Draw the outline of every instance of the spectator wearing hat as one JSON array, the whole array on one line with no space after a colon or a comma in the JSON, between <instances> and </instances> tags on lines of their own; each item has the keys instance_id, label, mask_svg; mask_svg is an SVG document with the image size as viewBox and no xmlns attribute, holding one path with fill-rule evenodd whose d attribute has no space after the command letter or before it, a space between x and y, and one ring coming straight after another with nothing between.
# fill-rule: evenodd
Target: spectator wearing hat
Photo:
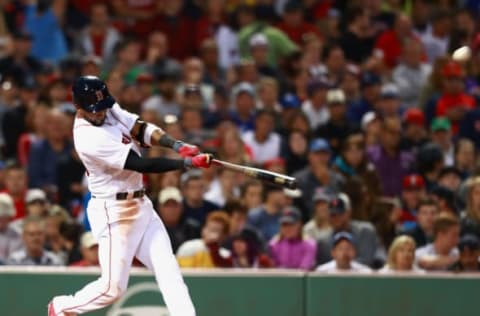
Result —
<instances>
[{"instance_id":1,"label":"spectator wearing hat","mask_svg":"<svg viewBox=\"0 0 480 316\"><path fill-rule=\"evenodd\" d=\"M371 56L374 45L375 37L374 31L372 25L370 13L366 8L361 7L352 8L345 16L345 21L347 21L347 29L340 39L340 43L345 53L345 57L356 64L364 62L367 58Z\"/></svg>"},{"instance_id":2,"label":"spectator wearing hat","mask_svg":"<svg viewBox=\"0 0 480 316\"><path fill-rule=\"evenodd\" d=\"M4 262L12 253L20 249L22 246L21 236L16 231L9 227L9 223L15 214L15 211L12 198L6 193L0 193L0 262Z\"/></svg>"},{"instance_id":3,"label":"spectator wearing hat","mask_svg":"<svg viewBox=\"0 0 480 316\"><path fill-rule=\"evenodd\" d=\"M448 270L456 272L480 272L480 264L479 260L480 256L480 242L476 235L467 234L461 237L458 247L459 251L459 256L458 261L448 268Z\"/></svg>"},{"instance_id":4,"label":"spectator wearing hat","mask_svg":"<svg viewBox=\"0 0 480 316\"><path fill-rule=\"evenodd\" d=\"M417 168L420 175L422 175L425 181L426 187L427 192L431 192L436 185L436 181L438 177L439 172L444 166L444 160L443 153L440 147L436 144L429 142L422 146L419 150L416 156Z\"/></svg>"},{"instance_id":5,"label":"spectator wearing hat","mask_svg":"<svg viewBox=\"0 0 480 316\"><path fill-rule=\"evenodd\" d=\"M358 130L358 126L348 120L346 115L347 109L345 93L340 89L330 89L327 93L326 101L328 106L329 118L327 122L321 125L316 129L315 134L317 137L321 137L327 139L335 153L339 153L342 140L346 138L350 134Z\"/></svg>"},{"instance_id":6,"label":"spectator wearing hat","mask_svg":"<svg viewBox=\"0 0 480 316\"><path fill-rule=\"evenodd\" d=\"M459 191L460 187L462 183L462 174L459 169L453 166L449 166L451 167L444 167L440 172L437 179L437 184L446 188L450 190L455 193L456 196Z\"/></svg>"},{"instance_id":7,"label":"spectator wearing hat","mask_svg":"<svg viewBox=\"0 0 480 316\"><path fill-rule=\"evenodd\" d=\"M262 33L257 33L252 35L249 41L250 54L253 62L254 63L258 73L263 76L271 77L275 78L280 76L277 70L269 64L268 57L270 48L267 37Z\"/></svg>"},{"instance_id":8,"label":"spectator wearing hat","mask_svg":"<svg viewBox=\"0 0 480 316\"><path fill-rule=\"evenodd\" d=\"M281 115L282 122L282 126L287 126L291 118L293 113L294 113L299 109L300 109L302 103L296 94L292 93L286 93L280 97L280 99L279 103L281 107L280 115Z\"/></svg>"},{"instance_id":9,"label":"spectator wearing hat","mask_svg":"<svg viewBox=\"0 0 480 316\"><path fill-rule=\"evenodd\" d=\"M206 191L205 183L202 172L198 170L189 170L181 176L181 187L183 199L183 209L186 219L194 220L201 224L202 226L205 221L206 216L211 212L219 209L219 206L203 198Z\"/></svg>"},{"instance_id":10,"label":"spectator wearing hat","mask_svg":"<svg viewBox=\"0 0 480 316\"><path fill-rule=\"evenodd\" d=\"M459 241L460 231L460 224L458 219L454 215L448 214L440 214L436 219L434 223L434 238L433 242L423 247L417 249L415 255L418 265L425 270L447 270L447 268L458 260L459 256L457 245Z\"/></svg>"},{"instance_id":11,"label":"spectator wearing hat","mask_svg":"<svg viewBox=\"0 0 480 316\"><path fill-rule=\"evenodd\" d=\"M402 139L400 143L400 148L403 150L409 151L416 154L421 146L425 144L428 140L428 135L427 131L425 127L425 115L420 109L416 108L409 108L404 112L402 121L403 125L403 135Z\"/></svg>"},{"instance_id":12,"label":"spectator wearing hat","mask_svg":"<svg viewBox=\"0 0 480 316\"><path fill-rule=\"evenodd\" d=\"M255 119L254 112L256 104L256 93L254 87L250 83L246 82L242 82L237 85L233 87L232 93L233 97L233 110L231 113L230 119L234 122L241 132L245 132L254 129L254 123Z\"/></svg>"},{"instance_id":13,"label":"spectator wearing hat","mask_svg":"<svg viewBox=\"0 0 480 316\"><path fill-rule=\"evenodd\" d=\"M356 64L349 63L345 66L345 70L340 82L339 83L339 87L344 91L346 98L346 103L349 105L359 100L360 98L360 76L361 72L359 67Z\"/></svg>"},{"instance_id":14,"label":"spectator wearing hat","mask_svg":"<svg viewBox=\"0 0 480 316\"><path fill-rule=\"evenodd\" d=\"M297 179L298 187L302 192L304 196L313 196L315 188L322 187L332 192L339 192L344 184L344 178L336 171L330 168L330 161L332 153L331 148L327 141L322 138L315 138L310 142L308 156L308 165L293 175ZM313 208L313 201L307 201L306 208L312 210Z\"/></svg>"},{"instance_id":15,"label":"spectator wearing hat","mask_svg":"<svg viewBox=\"0 0 480 316\"><path fill-rule=\"evenodd\" d=\"M365 152L365 142L363 134L359 133L352 133L344 138L341 143L340 152L333 162L333 169L340 173L345 178L345 183L342 190L349 196L355 206L354 212L351 216L355 219L364 220L369 220L371 213L373 203L381 194L381 186L379 177L373 164L368 161Z\"/></svg>"},{"instance_id":16,"label":"spectator wearing hat","mask_svg":"<svg viewBox=\"0 0 480 316\"><path fill-rule=\"evenodd\" d=\"M417 247L422 247L433 241L434 225L435 220L439 214L439 208L437 203L433 199L429 198L423 198L419 203L417 208L416 217L416 225L404 231L405 234L411 236L415 241Z\"/></svg>"},{"instance_id":17,"label":"spectator wearing hat","mask_svg":"<svg viewBox=\"0 0 480 316\"><path fill-rule=\"evenodd\" d=\"M415 226L416 226L416 215L418 210L418 206L421 200L426 197L425 182L422 176L418 174L409 174L404 177L402 181L402 189L401 196L402 208L402 212L400 218L400 223L403 229L407 230Z\"/></svg>"},{"instance_id":18,"label":"spectator wearing hat","mask_svg":"<svg viewBox=\"0 0 480 316\"><path fill-rule=\"evenodd\" d=\"M480 238L480 177L476 176L467 180L465 184L465 198L466 206L462 213L461 220L461 231L462 235L469 234L473 234Z\"/></svg>"},{"instance_id":19,"label":"spectator wearing hat","mask_svg":"<svg viewBox=\"0 0 480 316\"><path fill-rule=\"evenodd\" d=\"M70 264L70 266L75 267L80 267L99 266L98 251L98 242L95 238L91 232L84 232L80 239L80 244L82 259L79 261Z\"/></svg>"},{"instance_id":20,"label":"spectator wearing hat","mask_svg":"<svg viewBox=\"0 0 480 316\"><path fill-rule=\"evenodd\" d=\"M62 260L52 252L45 250L46 230L45 222L43 219L36 217L29 217L25 219L23 226L23 249L17 251L12 253L6 262L9 265L36 265L55 266L62 265Z\"/></svg>"},{"instance_id":21,"label":"spectator wearing hat","mask_svg":"<svg viewBox=\"0 0 480 316\"><path fill-rule=\"evenodd\" d=\"M455 147L455 167L459 169L463 181L473 174L476 166L477 154L474 142L470 140L465 138L461 138L456 142Z\"/></svg>"},{"instance_id":22,"label":"spectator wearing hat","mask_svg":"<svg viewBox=\"0 0 480 316\"><path fill-rule=\"evenodd\" d=\"M263 201L262 205L249 211L247 223L258 231L264 240L269 240L278 233L280 227L279 218L280 218L282 209L286 206L286 198L283 189L277 186L269 185L265 185L263 191Z\"/></svg>"},{"instance_id":23,"label":"spectator wearing hat","mask_svg":"<svg viewBox=\"0 0 480 316\"><path fill-rule=\"evenodd\" d=\"M331 198L330 196L323 188L319 187L315 191L313 198L314 206L311 219L303 226L303 234L307 237L313 240L319 240L322 236L326 235L330 236L332 232L332 228L330 224L330 219L328 206Z\"/></svg>"},{"instance_id":24,"label":"spectator wearing hat","mask_svg":"<svg viewBox=\"0 0 480 316\"><path fill-rule=\"evenodd\" d=\"M197 221L193 219L185 217L182 202L182 196L179 189L175 187L166 187L159 192L157 206L158 213L164 224L170 239L173 251L176 252L178 248L183 242L200 237L201 224Z\"/></svg>"},{"instance_id":25,"label":"spectator wearing hat","mask_svg":"<svg viewBox=\"0 0 480 316\"><path fill-rule=\"evenodd\" d=\"M302 106L302 110L307 116L310 122L310 126L313 131L321 125L326 123L330 117L329 110L327 106L327 93L331 86L328 82L323 79L316 79L316 80L309 82L307 87L308 99L303 102Z\"/></svg>"},{"instance_id":26,"label":"spectator wearing hat","mask_svg":"<svg viewBox=\"0 0 480 316\"><path fill-rule=\"evenodd\" d=\"M385 261L385 249L382 249L380 242L374 227L370 222L354 220L351 219L352 211L350 200L343 192L332 198L329 203L330 223L333 230L333 234L325 237L323 236L318 240L317 249L317 264L324 264L332 259L331 255L332 245L331 241L333 236L336 232L347 231L351 233L355 241L356 249L356 260L361 263L370 266L376 266L380 262Z\"/></svg>"},{"instance_id":27,"label":"spectator wearing hat","mask_svg":"<svg viewBox=\"0 0 480 316\"><path fill-rule=\"evenodd\" d=\"M276 26L281 30L294 42L298 45L301 46L303 43L305 36L315 36L319 39L323 37L319 31L318 27L304 20L304 7L300 1L290 0L286 2L283 8L283 13L281 22Z\"/></svg>"},{"instance_id":28,"label":"spectator wearing hat","mask_svg":"<svg viewBox=\"0 0 480 316\"><path fill-rule=\"evenodd\" d=\"M316 246L315 241L313 240L302 237L302 224L301 213L296 207L288 206L282 210L282 213L280 219L280 227L279 234L273 238L269 243L269 248L275 267L280 268L297 269L310 270L315 266Z\"/></svg>"},{"instance_id":29,"label":"spectator wearing hat","mask_svg":"<svg viewBox=\"0 0 480 316\"><path fill-rule=\"evenodd\" d=\"M388 257L387 262L383 268L379 270L379 273L384 274L390 274L406 272L417 273L424 273L425 271L418 268L415 264L415 254L416 244L413 238L409 236L405 235L400 235L394 239L388 251Z\"/></svg>"},{"instance_id":30,"label":"spectator wearing hat","mask_svg":"<svg viewBox=\"0 0 480 316\"><path fill-rule=\"evenodd\" d=\"M349 232L345 231L341 231L334 234L331 243L331 254L332 260L326 263L319 265L316 269L317 272L330 273L342 273L347 272L368 273L372 272L369 267L359 262L355 261L356 253L356 247L353 235Z\"/></svg>"},{"instance_id":31,"label":"spectator wearing hat","mask_svg":"<svg viewBox=\"0 0 480 316\"><path fill-rule=\"evenodd\" d=\"M399 120L395 118L385 118L382 123L379 145L370 146L367 150L367 156L369 160L374 166L380 178L383 193L388 196L392 197L401 194L401 183L397 180L401 179L411 171L414 161L413 155L409 152L403 151L399 148L401 133L401 124Z\"/></svg>"},{"instance_id":32,"label":"spectator wearing hat","mask_svg":"<svg viewBox=\"0 0 480 316\"><path fill-rule=\"evenodd\" d=\"M359 124L366 113L375 109L375 105L379 99L381 94L381 78L376 74L372 72L365 72L361 74L360 80L361 94L361 98L357 101L352 103L347 111L347 115L350 120L354 122Z\"/></svg>"},{"instance_id":33,"label":"spectator wearing hat","mask_svg":"<svg viewBox=\"0 0 480 316\"><path fill-rule=\"evenodd\" d=\"M383 84L381 90L380 98L375 105L376 110L379 112L381 116L385 118L387 117L398 118L403 110L403 106L399 97L398 89L396 85L391 83Z\"/></svg>"},{"instance_id":34,"label":"spectator wearing hat","mask_svg":"<svg viewBox=\"0 0 480 316\"><path fill-rule=\"evenodd\" d=\"M450 122L447 118L443 117L439 117L432 120L431 127L431 138L433 142L439 146L442 150L444 157L444 166L452 166L454 163L454 145L452 139L452 128Z\"/></svg>"},{"instance_id":35,"label":"spectator wearing hat","mask_svg":"<svg viewBox=\"0 0 480 316\"><path fill-rule=\"evenodd\" d=\"M91 55L100 57L107 62L111 62L115 45L120 41L121 36L117 30L112 26L109 12L107 4L99 2L101 3L93 3L90 9L90 22L75 39L78 52L82 55Z\"/></svg>"},{"instance_id":36,"label":"spectator wearing hat","mask_svg":"<svg viewBox=\"0 0 480 316\"><path fill-rule=\"evenodd\" d=\"M426 84L431 73L432 69L431 65L423 61L423 45L417 40L411 39L407 39L403 41L401 58L397 66L393 69L392 78L399 91L399 95L403 104L409 108L417 107L419 104L422 87Z\"/></svg>"},{"instance_id":37,"label":"spectator wearing hat","mask_svg":"<svg viewBox=\"0 0 480 316\"><path fill-rule=\"evenodd\" d=\"M463 118L459 123L459 129L458 136L461 138L465 138L471 140L475 144L475 148L478 149L480 148L480 108L476 107L476 108L466 112Z\"/></svg>"},{"instance_id":38,"label":"spectator wearing hat","mask_svg":"<svg viewBox=\"0 0 480 316\"><path fill-rule=\"evenodd\" d=\"M10 227L20 234L22 233L23 222L25 218L31 216L43 218L45 219L48 215L48 209L50 206L46 193L40 189L30 189L26 192L25 199L25 210L26 212L25 217L19 218L14 220L10 223Z\"/></svg>"},{"instance_id":39,"label":"spectator wearing hat","mask_svg":"<svg viewBox=\"0 0 480 316\"><path fill-rule=\"evenodd\" d=\"M6 166L5 171L4 178L5 188L2 192L9 194L13 200L15 213L12 219L19 219L25 217L26 213L25 196L28 188L26 183L28 183L26 170L21 166L17 164L11 164Z\"/></svg>"},{"instance_id":40,"label":"spectator wearing hat","mask_svg":"<svg viewBox=\"0 0 480 316\"><path fill-rule=\"evenodd\" d=\"M443 116L449 119L452 124L452 134L457 135L459 128L459 123L464 117L466 112L475 108L476 106L476 102L474 98L466 93L465 93L463 81L464 75L461 67L456 61L450 61L442 67L443 82L444 83L442 93L435 105L435 114L438 118Z\"/></svg>"}]
</instances>

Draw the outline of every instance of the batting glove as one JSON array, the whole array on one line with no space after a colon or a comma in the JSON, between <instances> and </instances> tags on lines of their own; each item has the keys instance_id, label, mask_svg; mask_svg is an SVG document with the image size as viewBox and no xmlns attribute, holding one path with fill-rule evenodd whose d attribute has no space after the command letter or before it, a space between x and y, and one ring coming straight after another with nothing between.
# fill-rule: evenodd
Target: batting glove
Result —
<instances>
[{"instance_id":1,"label":"batting glove","mask_svg":"<svg viewBox=\"0 0 480 316\"><path fill-rule=\"evenodd\" d=\"M197 146L184 143L180 141L178 141L174 143L173 149L183 157L185 158L188 157L193 157L199 154L200 152L199 148Z\"/></svg>"},{"instance_id":2,"label":"batting glove","mask_svg":"<svg viewBox=\"0 0 480 316\"><path fill-rule=\"evenodd\" d=\"M185 166L187 167L200 168L208 168L210 167L213 156L210 154L200 154L193 157L189 157L185 158Z\"/></svg>"}]
</instances>

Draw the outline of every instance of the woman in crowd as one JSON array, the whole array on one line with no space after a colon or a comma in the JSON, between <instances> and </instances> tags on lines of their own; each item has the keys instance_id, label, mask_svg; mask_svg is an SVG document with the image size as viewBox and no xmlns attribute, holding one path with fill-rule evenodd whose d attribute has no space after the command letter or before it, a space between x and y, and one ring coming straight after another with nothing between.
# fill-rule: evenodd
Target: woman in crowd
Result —
<instances>
[{"instance_id":1,"label":"woman in crowd","mask_svg":"<svg viewBox=\"0 0 480 316\"><path fill-rule=\"evenodd\" d=\"M415 257L415 247L416 249L415 241L410 237L405 235L401 235L394 239L392 244L389 249L388 254L387 264L378 272L384 274L388 274L402 272L422 273L425 272L414 265Z\"/></svg>"}]
</instances>

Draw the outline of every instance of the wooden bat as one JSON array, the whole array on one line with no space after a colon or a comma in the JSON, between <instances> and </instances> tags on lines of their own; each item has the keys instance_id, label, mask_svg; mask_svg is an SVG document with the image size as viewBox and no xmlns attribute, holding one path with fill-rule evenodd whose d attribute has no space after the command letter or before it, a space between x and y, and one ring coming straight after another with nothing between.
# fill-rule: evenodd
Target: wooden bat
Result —
<instances>
[{"instance_id":1,"label":"wooden bat","mask_svg":"<svg viewBox=\"0 0 480 316\"><path fill-rule=\"evenodd\" d=\"M216 159L212 159L212 163L219 165L227 169L238 172L242 173L250 177L261 180L268 183L273 184L279 185L285 187L289 189L296 189L297 185L296 179L285 175L261 169L235 164Z\"/></svg>"}]
</instances>

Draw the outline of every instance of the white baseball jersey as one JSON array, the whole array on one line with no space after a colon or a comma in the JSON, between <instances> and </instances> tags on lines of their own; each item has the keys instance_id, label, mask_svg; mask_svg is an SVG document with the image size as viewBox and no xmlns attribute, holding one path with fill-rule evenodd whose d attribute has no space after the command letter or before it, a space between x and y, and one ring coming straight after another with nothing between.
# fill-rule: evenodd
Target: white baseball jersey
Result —
<instances>
[{"instance_id":1,"label":"white baseball jersey","mask_svg":"<svg viewBox=\"0 0 480 316\"><path fill-rule=\"evenodd\" d=\"M119 192L135 191L142 188L142 174L137 172L123 169L128 154L131 148L140 155L140 150L137 144L132 139L130 132L139 116L121 109L117 102L114 105L107 113L105 122L100 126L94 126L82 118L76 118L74 124L74 141L76 150L87 171L88 177L88 184L90 192L97 197L110 197Z\"/></svg>"}]
</instances>

